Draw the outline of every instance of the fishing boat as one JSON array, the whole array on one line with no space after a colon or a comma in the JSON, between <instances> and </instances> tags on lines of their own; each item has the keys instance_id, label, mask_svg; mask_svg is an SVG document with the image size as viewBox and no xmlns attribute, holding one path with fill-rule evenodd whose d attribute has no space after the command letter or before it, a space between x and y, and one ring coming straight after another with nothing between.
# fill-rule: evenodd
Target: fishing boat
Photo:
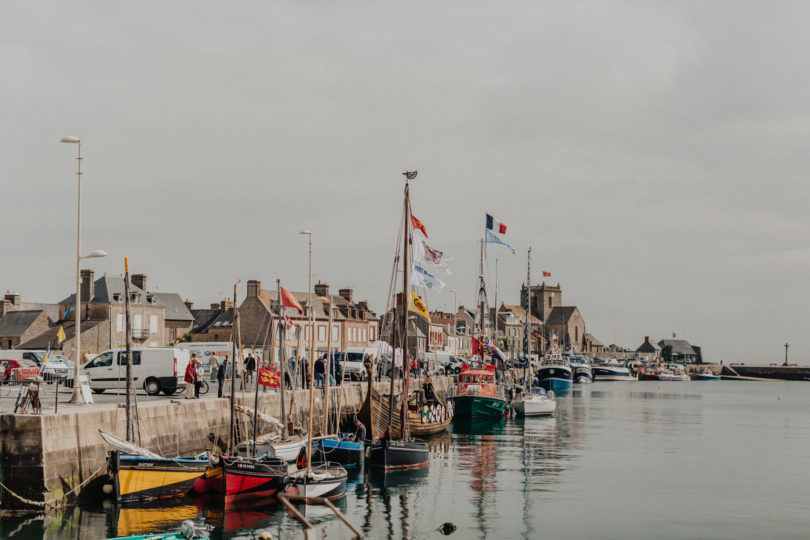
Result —
<instances>
[{"instance_id":1,"label":"fishing boat","mask_svg":"<svg viewBox=\"0 0 810 540\"><path fill-rule=\"evenodd\" d=\"M197 456L166 458L149 452L146 456L135 452L125 453L120 450L113 450L107 455L108 472L116 501L123 504L149 501L184 495L192 490L195 483L206 470L208 463L207 457L203 454ZM105 440L115 437L100 430Z\"/></svg>"},{"instance_id":2,"label":"fishing boat","mask_svg":"<svg viewBox=\"0 0 810 540\"><path fill-rule=\"evenodd\" d=\"M164 457L141 447L132 370L132 337L130 295L130 281L128 259L125 257L124 287L125 291L126 347L126 385L125 390L126 440L99 428L101 438L116 450L108 452L107 469L113 493L117 502L124 504L148 501L183 495L191 490L195 482L205 471L207 464L205 455L179 457Z\"/></svg>"},{"instance_id":3,"label":"fishing boat","mask_svg":"<svg viewBox=\"0 0 810 540\"><path fill-rule=\"evenodd\" d=\"M525 393L518 399L512 402L517 415L526 417L533 416L548 416L552 414L556 408L556 402L553 397L553 393L548 393L541 387L532 387L529 391Z\"/></svg>"},{"instance_id":4,"label":"fishing boat","mask_svg":"<svg viewBox=\"0 0 810 540\"><path fill-rule=\"evenodd\" d=\"M392 317L391 338L394 351L386 411L387 415L383 417L382 396L374 393L371 383L374 358L368 357L369 387L362 413L362 419L370 430L372 441L369 452L371 468L387 471L428 467L430 450L425 442L414 437L411 431L410 413L410 380L411 364L409 358L409 330L408 317L410 312L412 295L409 283L411 268L409 261L413 244L413 219L410 204L410 188L409 181L416 178L417 172L405 172L404 199L400 235L403 240L401 253L402 265L402 284L401 309L398 317ZM397 407L395 403L396 373L396 339L401 338L401 390L399 404L399 426L395 420ZM400 258L400 250L398 245L394 261L394 277L397 271L397 263ZM390 302L396 280L392 278L388 296ZM377 436L383 424L385 429L381 437Z\"/></svg>"},{"instance_id":5,"label":"fishing boat","mask_svg":"<svg viewBox=\"0 0 810 540\"><path fill-rule=\"evenodd\" d=\"M458 380L456 388L456 394L453 398L456 419L470 419L503 417L507 404L504 393L496 383L495 370L495 365L488 365L481 369L473 369L465 363L462 367L462 371L458 376Z\"/></svg>"},{"instance_id":6,"label":"fishing boat","mask_svg":"<svg viewBox=\"0 0 810 540\"><path fill-rule=\"evenodd\" d=\"M315 448L315 461L320 462L331 462L340 464L343 468L357 468L362 467L365 455L365 446L364 441L356 441L353 436L347 433L340 433L333 436L321 438Z\"/></svg>"},{"instance_id":7,"label":"fishing boat","mask_svg":"<svg viewBox=\"0 0 810 540\"><path fill-rule=\"evenodd\" d=\"M695 380L702 381L716 381L720 380L720 376L715 374L710 368L705 368L695 376Z\"/></svg>"},{"instance_id":8,"label":"fishing boat","mask_svg":"<svg viewBox=\"0 0 810 540\"><path fill-rule=\"evenodd\" d=\"M205 527L198 527L191 519L183 521L179 532L170 533L158 533L120 537L115 537L114 540L201 540L209 538L208 529Z\"/></svg>"},{"instance_id":9,"label":"fishing boat","mask_svg":"<svg viewBox=\"0 0 810 540\"><path fill-rule=\"evenodd\" d=\"M628 368L620 365L616 359L609 359L601 364L594 364L592 369L594 381L625 381L636 380L636 377L633 376Z\"/></svg>"},{"instance_id":10,"label":"fishing boat","mask_svg":"<svg viewBox=\"0 0 810 540\"><path fill-rule=\"evenodd\" d=\"M592 383L593 379L591 363L588 358L577 356L569 357L569 364L572 371L573 382L585 384Z\"/></svg>"},{"instance_id":11,"label":"fishing boat","mask_svg":"<svg viewBox=\"0 0 810 540\"><path fill-rule=\"evenodd\" d=\"M686 382L691 380L688 374L687 374L680 368L671 369L663 370L659 373L658 379L661 381L665 381Z\"/></svg>"},{"instance_id":12,"label":"fishing boat","mask_svg":"<svg viewBox=\"0 0 810 540\"><path fill-rule=\"evenodd\" d=\"M539 381L539 385L546 390L561 394L567 392L573 386L573 372L568 360L562 356L557 348L542 358L538 367L536 375Z\"/></svg>"},{"instance_id":13,"label":"fishing boat","mask_svg":"<svg viewBox=\"0 0 810 540\"><path fill-rule=\"evenodd\" d=\"M286 485L288 466L285 460L281 458L267 456L259 458L230 457L221 454L210 456L210 466L206 469L204 477L207 483L207 488L222 499L227 504L248 500L270 497L282 490Z\"/></svg>"}]
</instances>

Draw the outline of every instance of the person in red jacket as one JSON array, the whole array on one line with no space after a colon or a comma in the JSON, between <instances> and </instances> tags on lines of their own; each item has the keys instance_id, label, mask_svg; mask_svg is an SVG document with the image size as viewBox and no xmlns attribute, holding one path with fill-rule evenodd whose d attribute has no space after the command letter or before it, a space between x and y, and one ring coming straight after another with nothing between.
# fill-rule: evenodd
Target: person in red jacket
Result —
<instances>
[{"instance_id":1,"label":"person in red jacket","mask_svg":"<svg viewBox=\"0 0 810 540\"><path fill-rule=\"evenodd\" d=\"M191 358L186 368L184 377L184 381L186 385L185 399L192 399L194 395L195 385L194 386L195 378L195 373L197 357L196 353L192 353Z\"/></svg>"}]
</instances>

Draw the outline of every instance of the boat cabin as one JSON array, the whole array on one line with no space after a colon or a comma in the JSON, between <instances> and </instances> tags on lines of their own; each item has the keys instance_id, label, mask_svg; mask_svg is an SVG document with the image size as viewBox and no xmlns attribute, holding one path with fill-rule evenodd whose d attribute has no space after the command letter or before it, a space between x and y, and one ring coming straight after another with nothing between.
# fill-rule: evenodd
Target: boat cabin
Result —
<instances>
[{"instance_id":1,"label":"boat cabin","mask_svg":"<svg viewBox=\"0 0 810 540\"><path fill-rule=\"evenodd\" d=\"M470 369L465 365L458 376L457 395L478 395L484 397L496 397L495 367L490 365L483 369Z\"/></svg>"}]
</instances>

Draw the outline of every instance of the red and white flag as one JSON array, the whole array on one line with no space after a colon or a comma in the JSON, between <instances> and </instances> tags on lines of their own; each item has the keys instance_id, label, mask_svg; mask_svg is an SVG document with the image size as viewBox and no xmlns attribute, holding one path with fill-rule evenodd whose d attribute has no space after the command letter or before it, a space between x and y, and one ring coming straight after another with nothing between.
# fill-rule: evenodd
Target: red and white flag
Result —
<instances>
[{"instance_id":1,"label":"red and white flag","mask_svg":"<svg viewBox=\"0 0 810 540\"><path fill-rule=\"evenodd\" d=\"M281 294L282 305L285 307L289 307L296 308L303 316L304 310L300 304L296 299L292 292L282 287L280 288Z\"/></svg>"},{"instance_id":2,"label":"red and white flag","mask_svg":"<svg viewBox=\"0 0 810 540\"><path fill-rule=\"evenodd\" d=\"M412 225L415 230L417 229L421 231L423 235L424 233L425 238L428 238L428 235L424 226L421 221L417 218L411 213L410 218L411 216Z\"/></svg>"}]
</instances>

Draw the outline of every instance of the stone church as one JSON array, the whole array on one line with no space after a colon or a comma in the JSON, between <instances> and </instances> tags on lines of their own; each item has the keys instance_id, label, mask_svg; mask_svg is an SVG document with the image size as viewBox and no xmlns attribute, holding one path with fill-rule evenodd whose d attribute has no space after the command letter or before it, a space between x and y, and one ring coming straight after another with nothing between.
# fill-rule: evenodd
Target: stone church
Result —
<instances>
[{"instance_id":1,"label":"stone church","mask_svg":"<svg viewBox=\"0 0 810 540\"><path fill-rule=\"evenodd\" d=\"M532 315L538 318L542 323L544 347L548 347L557 342L563 351L571 351L577 353L598 353L604 350L603 344L587 332L585 322L577 306L563 306L562 301L562 291L560 285L548 285L544 283L530 287L530 308ZM527 291L525 284L521 288L521 306L525 306Z\"/></svg>"}]
</instances>

